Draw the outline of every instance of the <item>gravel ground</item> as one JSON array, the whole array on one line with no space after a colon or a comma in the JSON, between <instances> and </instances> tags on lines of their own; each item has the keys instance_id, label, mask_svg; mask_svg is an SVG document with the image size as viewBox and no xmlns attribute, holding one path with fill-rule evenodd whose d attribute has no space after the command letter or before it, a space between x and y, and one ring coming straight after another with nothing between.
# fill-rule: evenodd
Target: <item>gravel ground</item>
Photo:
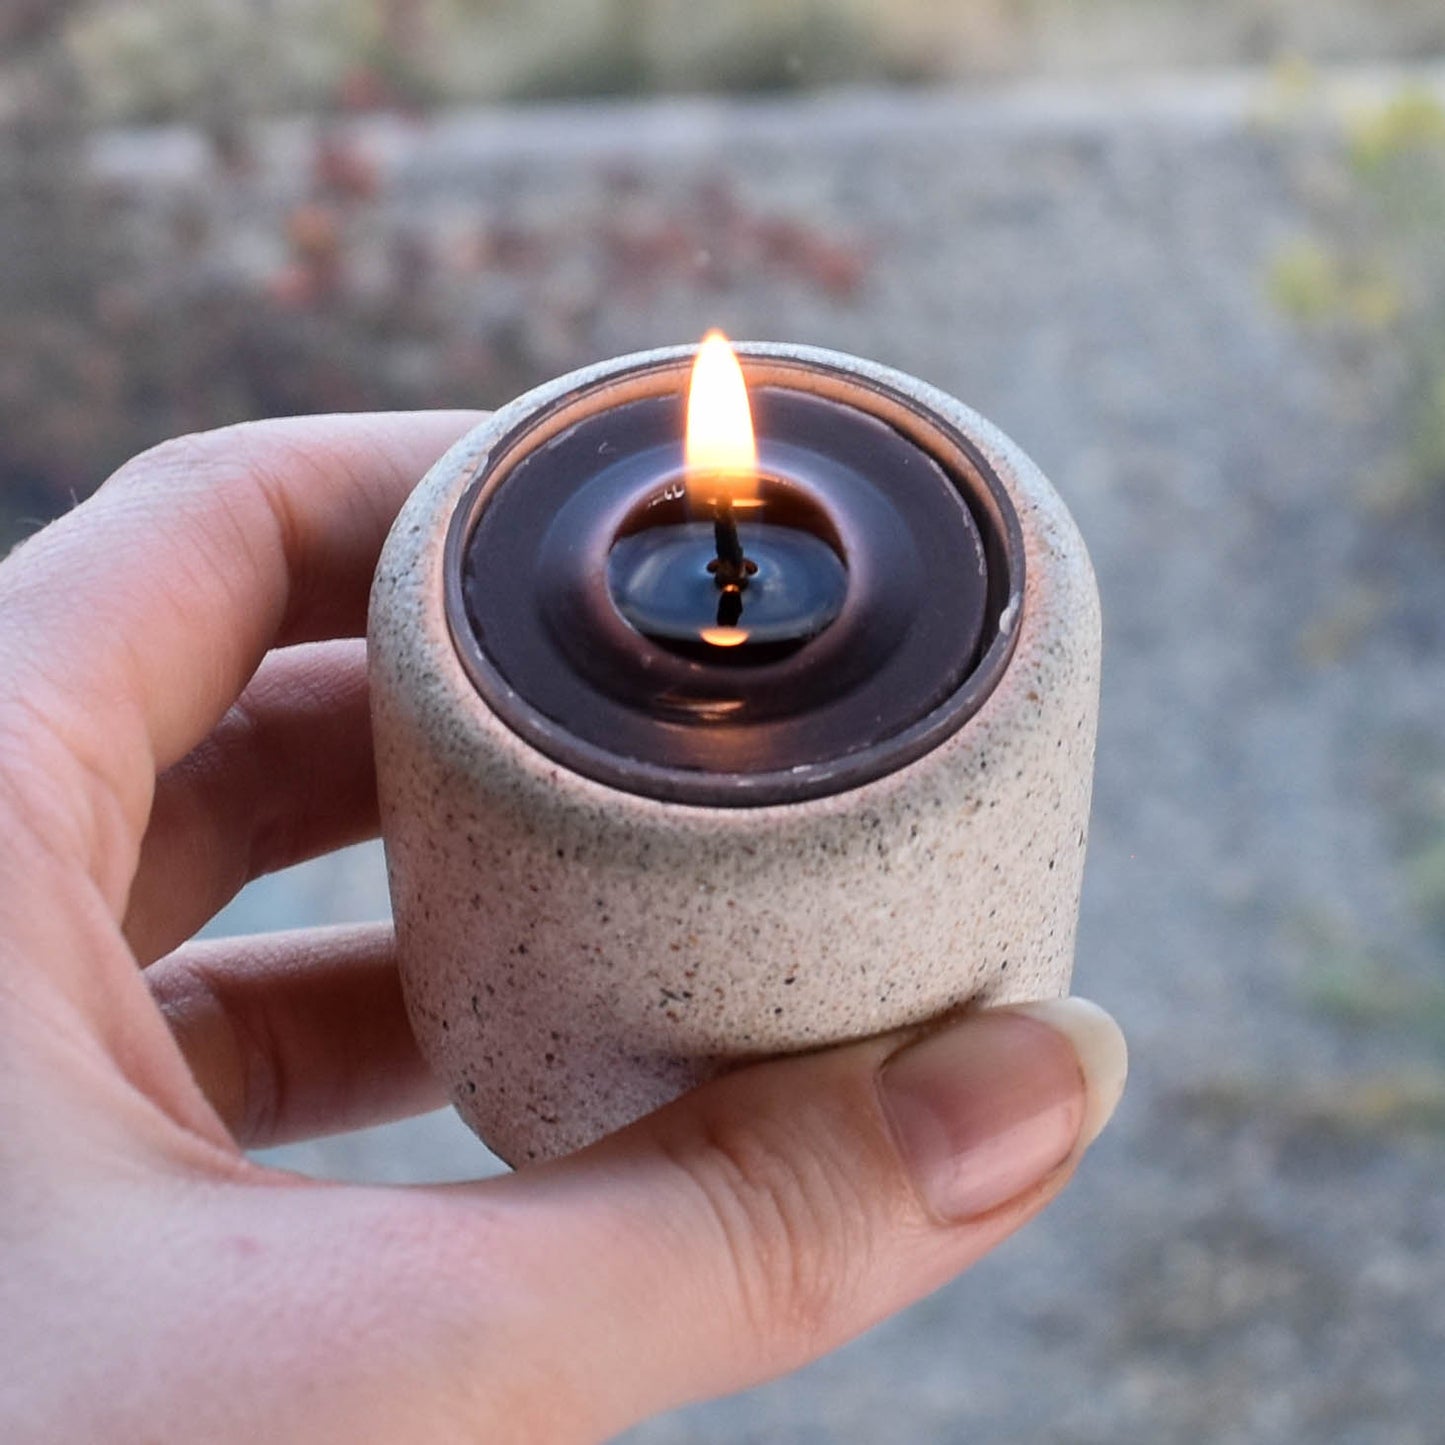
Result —
<instances>
[{"instance_id":1,"label":"gravel ground","mask_svg":"<svg viewBox=\"0 0 1445 1445\"><path fill-rule=\"evenodd\" d=\"M1075 983L1116 1012L1132 1038L1135 1075L1118 1119L1049 1216L955 1285L798 1377L639 1428L635 1445L687 1442L1269 1442L1432 1443L1445 1438L1445 1091L1441 1030L1425 1026L1440 946L1409 902L1406 821L1444 803L1445 528L1379 515L1366 504L1389 436L1376 371L1313 347L1270 309L1262 282L1277 247L1309 226L1304 186L1332 142L1325 130L1261 125L1258 87L1234 81L984 98L853 96L798 103L629 107L480 116L372 136L393 202L436 221L504 194L517 215L592 214L606 175L625 165L633 188L662 199L723 177L755 212L801 217L847 245L860 270L844 287L767 274L700 287L681 277L632 306L626 292L587 321L595 355L691 337L715 322L739 336L792 337L874 356L940 383L998 421L1033 453L1073 507L1098 567L1107 618L1098 786ZM361 1178L461 1178L495 1166L453 1119L442 1117L270 1155L303 1170ZM385 912L384 879L374 849L255 886L224 922L250 928ZM123 138L103 163L129 165Z\"/></svg>"}]
</instances>

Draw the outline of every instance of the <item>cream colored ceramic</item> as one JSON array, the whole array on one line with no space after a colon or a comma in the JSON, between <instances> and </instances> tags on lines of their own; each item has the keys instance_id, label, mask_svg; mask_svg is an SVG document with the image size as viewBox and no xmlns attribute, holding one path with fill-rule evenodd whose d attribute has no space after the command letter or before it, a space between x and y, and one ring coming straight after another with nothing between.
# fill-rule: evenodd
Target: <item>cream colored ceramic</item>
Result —
<instances>
[{"instance_id":1,"label":"cream colored ceramic","mask_svg":"<svg viewBox=\"0 0 1445 1445\"><path fill-rule=\"evenodd\" d=\"M417 1037L468 1124L502 1157L519 1165L581 1147L737 1061L861 1036L926 1019L966 1002L1004 1002L1065 994L1071 967L1092 778L1100 640L1097 592L1083 543L1062 502L1027 456L993 426L943 392L870 363L806 348L753 346L744 353L819 361L889 385L954 424L984 453L1011 495L1025 536L1026 586L1014 658L982 710L927 756L886 777L830 798L763 808L717 809L664 803L612 789L563 769L527 745L483 704L456 656L443 611L444 538L456 504L495 444L534 408L641 360L627 357L552 383L508 406L465 438L425 478L395 525L375 580L370 635L374 720L383 823L406 999Z\"/></svg>"}]
</instances>

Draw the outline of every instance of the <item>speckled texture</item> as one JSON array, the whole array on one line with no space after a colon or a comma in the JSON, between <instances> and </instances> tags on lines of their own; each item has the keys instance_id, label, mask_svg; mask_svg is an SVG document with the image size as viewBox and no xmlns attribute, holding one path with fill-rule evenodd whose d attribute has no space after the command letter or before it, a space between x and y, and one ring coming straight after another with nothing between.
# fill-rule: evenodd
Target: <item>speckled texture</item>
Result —
<instances>
[{"instance_id":1,"label":"speckled texture","mask_svg":"<svg viewBox=\"0 0 1445 1445\"><path fill-rule=\"evenodd\" d=\"M378 776L404 987L416 1035L466 1120L499 1155L518 1165L567 1152L631 1120L734 1061L856 1037L926 1019L966 1001L1004 1002L1067 992L1086 839L1098 694L1099 610L1092 570L1072 518L1038 469L997 429L944 393L872 363L800 347L748 346L748 353L825 361L905 392L973 438L1011 493L1025 537L1027 582L1016 653L994 694L961 730L921 760L866 786L812 802L745 810L675 806L621 792L565 771L523 742L482 704L456 657L443 616L441 555L451 512L491 446L533 408L643 358L623 358L551 383L508 406L458 444L429 474L402 512L382 557L373 594L370 643Z\"/></svg>"}]
</instances>

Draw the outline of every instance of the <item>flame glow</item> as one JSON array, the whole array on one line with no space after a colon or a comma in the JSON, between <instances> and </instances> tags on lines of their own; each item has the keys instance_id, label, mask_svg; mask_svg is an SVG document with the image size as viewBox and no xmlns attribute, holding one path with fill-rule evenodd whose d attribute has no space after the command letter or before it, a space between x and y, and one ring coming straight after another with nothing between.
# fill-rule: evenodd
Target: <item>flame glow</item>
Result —
<instances>
[{"instance_id":1,"label":"flame glow","mask_svg":"<svg viewBox=\"0 0 1445 1445\"><path fill-rule=\"evenodd\" d=\"M746 628L717 626L703 629L700 634L701 639L712 646L723 647L737 646L747 641L749 634Z\"/></svg>"},{"instance_id":2,"label":"flame glow","mask_svg":"<svg viewBox=\"0 0 1445 1445\"><path fill-rule=\"evenodd\" d=\"M757 452L748 396L741 368L728 339L715 329L706 335L695 358L688 394L685 448L686 480L689 494L695 501L746 500L755 494L757 478Z\"/></svg>"}]
</instances>

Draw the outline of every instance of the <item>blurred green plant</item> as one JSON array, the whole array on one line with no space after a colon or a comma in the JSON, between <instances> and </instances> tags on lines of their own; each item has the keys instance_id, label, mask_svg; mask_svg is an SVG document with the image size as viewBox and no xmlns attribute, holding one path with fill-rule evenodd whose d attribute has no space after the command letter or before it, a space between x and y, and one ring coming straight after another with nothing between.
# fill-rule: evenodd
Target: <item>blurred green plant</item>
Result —
<instances>
[{"instance_id":1,"label":"blurred green plant","mask_svg":"<svg viewBox=\"0 0 1445 1445\"><path fill-rule=\"evenodd\" d=\"M1431 1066L1409 1065L1374 1074L1319 1074L1283 1079L1273 1074L1231 1074L1182 1089L1173 1098L1186 1115L1223 1127L1261 1127L1277 1136L1305 1141L1323 1138L1344 1141L1420 1136L1438 1145L1445 1137L1445 1070Z\"/></svg>"},{"instance_id":2,"label":"blurred green plant","mask_svg":"<svg viewBox=\"0 0 1445 1445\"><path fill-rule=\"evenodd\" d=\"M1392 825L1407 902L1438 957L1445 960L1445 743L1434 733L1412 733L1393 740L1377 767L1377 787Z\"/></svg>"},{"instance_id":3,"label":"blurred green plant","mask_svg":"<svg viewBox=\"0 0 1445 1445\"><path fill-rule=\"evenodd\" d=\"M1397 479L1390 495L1372 499L1412 504L1437 503L1445 496L1445 229L1445 106L1434 92L1411 85L1383 105L1359 112L1349 122L1333 175L1314 186L1315 231L1283 245L1270 266L1266 285L1275 305L1302 325L1353 349L1391 348L1402 363L1404 441L1397 464L1381 472ZM1289 82L1298 104L1298 79Z\"/></svg>"},{"instance_id":4,"label":"blurred green plant","mask_svg":"<svg viewBox=\"0 0 1445 1445\"><path fill-rule=\"evenodd\" d=\"M1381 268L1377 257L1344 257L1313 238L1300 238L1287 245L1274 259L1268 281L1273 301L1288 314L1305 323L1322 323L1338 319L1370 332L1385 330L1399 320L1404 302L1397 281Z\"/></svg>"},{"instance_id":5,"label":"blurred green plant","mask_svg":"<svg viewBox=\"0 0 1445 1445\"><path fill-rule=\"evenodd\" d=\"M1421 1044L1445 1061L1445 981L1421 977L1394 958L1369 943L1341 919L1325 911L1295 920L1294 931L1310 961L1304 984L1307 1001L1320 1012L1350 1026L1390 1030ZM1440 861L1445 867L1445 851Z\"/></svg>"},{"instance_id":6,"label":"blurred green plant","mask_svg":"<svg viewBox=\"0 0 1445 1445\"><path fill-rule=\"evenodd\" d=\"M1386 105L1357 119L1351 139L1351 157L1358 171L1396 182L1409 174L1400 168L1418 166L1422 159L1429 164L1434 148L1445 143L1445 111L1433 93L1415 86L1404 89Z\"/></svg>"},{"instance_id":7,"label":"blurred green plant","mask_svg":"<svg viewBox=\"0 0 1445 1445\"><path fill-rule=\"evenodd\" d=\"M243 0L153 0L141 7L114 0L87 0L67 34L98 112L109 120L197 119L216 103L241 98L254 110L419 108L500 100L631 95L685 91L753 92L799 90L833 83L914 80L933 72L926 48L900 32L895 17L859 0L718 0L704 8L672 0L349 0L289 0L285 8ZM999 0L958 0L944 11L991 11ZM935 28L953 26L946 13L931 15Z\"/></svg>"},{"instance_id":8,"label":"blurred green plant","mask_svg":"<svg viewBox=\"0 0 1445 1445\"><path fill-rule=\"evenodd\" d=\"M1117 74L1124 71L1252 64L1293 53L1324 64L1416 59L1445 50L1445 12L1437 0L1221 0L1203 8L1187 0L891 0L884 6L861 0L472 0L101 0L84 0L70 32L93 92L108 119L193 119L219 91L247 90L277 108L313 110L335 102L364 105L492 102L522 95L588 95L666 91L799 89L843 80L877 82L908 78L950 82L1025 74ZM54 0L2 0L0 12L39 13Z\"/></svg>"},{"instance_id":9,"label":"blurred green plant","mask_svg":"<svg viewBox=\"0 0 1445 1445\"><path fill-rule=\"evenodd\" d=\"M1445 951L1445 818L1437 824L1435 835L1416 849L1406 861L1406 874L1413 904L1432 931L1439 937Z\"/></svg>"},{"instance_id":10,"label":"blurred green plant","mask_svg":"<svg viewBox=\"0 0 1445 1445\"><path fill-rule=\"evenodd\" d=\"M1395 839L1407 914L1422 948L1403 942L1388 948L1379 946L1333 910L1323 908L1296 919L1292 930L1307 964L1302 986L1308 1005L1342 1025L1399 1040L1400 1067L1413 1082L1406 1092L1415 1101L1401 1111L1417 1123L1434 1112L1445 1133L1445 980L1430 966L1431 958L1445 958L1445 762L1436 739L1399 738L1380 767L1379 786ZM1420 1081L1434 1079L1438 1087L1421 1095ZM1416 1108L1423 1096L1428 1107Z\"/></svg>"},{"instance_id":11,"label":"blurred green plant","mask_svg":"<svg viewBox=\"0 0 1445 1445\"><path fill-rule=\"evenodd\" d=\"M736 0L707 14L649 0L608 0L590 45L558 46L506 85L506 94L516 98L545 98L703 91L749 94L797 91L837 83L918 80L917 67L893 52L876 17L850 0L792 0L785 4Z\"/></svg>"}]
</instances>

